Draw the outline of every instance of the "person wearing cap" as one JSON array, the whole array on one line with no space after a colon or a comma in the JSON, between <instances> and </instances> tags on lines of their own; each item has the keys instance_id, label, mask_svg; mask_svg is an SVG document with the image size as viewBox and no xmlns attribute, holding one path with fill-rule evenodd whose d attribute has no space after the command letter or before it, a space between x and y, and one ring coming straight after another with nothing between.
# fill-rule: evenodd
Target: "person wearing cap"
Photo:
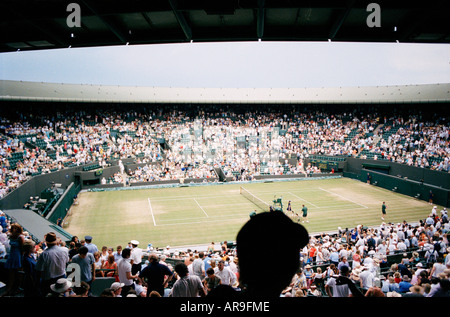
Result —
<instances>
[{"instance_id":1,"label":"person wearing cap","mask_svg":"<svg viewBox=\"0 0 450 317\"><path fill-rule=\"evenodd\" d=\"M317 289L317 287L314 283L312 284L311 284L309 289L308 290L308 294L309 296L322 297L322 295L321 291Z\"/></svg>"},{"instance_id":2,"label":"person wearing cap","mask_svg":"<svg viewBox=\"0 0 450 317\"><path fill-rule=\"evenodd\" d=\"M39 256L35 268L41 281L41 294L48 294L50 291L50 285L54 284L58 279L66 277L66 268L69 261L69 257L67 249L59 246L58 239L54 232L50 232L45 235L44 241L47 247Z\"/></svg>"},{"instance_id":3,"label":"person wearing cap","mask_svg":"<svg viewBox=\"0 0 450 317\"><path fill-rule=\"evenodd\" d=\"M414 285L409 288L409 292L405 293L402 297L424 297L424 288L421 286L417 284Z\"/></svg>"},{"instance_id":4,"label":"person wearing cap","mask_svg":"<svg viewBox=\"0 0 450 317\"><path fill-rule=\"evenodd\" d=\"M352 269L350 274L349 276L350 280L352 280L355 284L359 285L361 283L360 276L361 272L363 271L363 267L360 266L362 265L358 265L358 266Z\"/></svg>"},{"instance_id":5,"label":"person wearing cap","mask_svg":"<svg viewBox=\"0 0 450 317\"><path fill-rule=\"evenodd\" d=\"M88 252L93 254L98 251L98 250L97 246L93 243L92 242L93 239L92 236L86 235L84 241L85 239L85 245L88 249Z\"/></svg>"},{"instance_id":6,"label":"person wearing cap","mask_svg":"<svg viewBox=\"0 0 450 317\"><path fill-rule=\"evenodd\" d=\"M431 211L431 213L433 216L433 217L437 216L437 206L434 206Z\"/></svg>"},{"instance_id":7,"label":"person wearing cap","mask_svg":"<svg viewBox=\"0 0 450 317\"><path fill-rule=\"evenodd\" d=\"M45 296L48 297L69 297L75 295L75 294L71 288L73 283L69 280L65 278L60 278L54 283L50 285L50 292Z\"/></svg>"},{"instance_id":8,"label":"person wearing cap","mask_svg":"<svg viewBox=\"0 0 450 317\"><path fill-rule=\"evenodd\" d=\"M395 291L390 291L386 293L386 297L402 297L402 295Z\"/></svg>"},{"instance_id":9,"label":"person wearing cap","mask_svg":"<svg viewBox=\"0 0 450 317\"><path fill-rule=\"evenodd\" d=\"M130 241L131 245L131 259L130 263L132 264L132 270L131 274L136 274L141 271L142 261L143 252L141 248L138 247L139 243L140 242L136 240L132 240Z\"/></svg>"},{"instance_id":10,"label":"person wearing cap","mask_svg":"<svg viewBox=\"0 0 450 317\"><path fill-rule=\"evenodd\" d=\"M110 289L113 293L115 298L116 297L122 297L121 293L122 291L122 289L125 284L123 283L118 282L114 282L110 287Z\"/></svg>"},{"instance_id":11,"label":"person wearing cap","mask_svg":"<svg viewBox=\"0 0 450 317\"><path fill-rule=\"evenodd\" d=\"M411 282L412 284L416 284L418 281L418 276L419 276L421 272L426 270L423 266L422 262L420 262L416 264L416 270L413 275L412 278Z\"/></svg>"},{"instance_id":12,"label":"person wearing cap","mask_svg":"<svg viewBox=\"0 0 450 317\"><path fill-rule=\"evenodd\" d=\"M360 287L363 289L367 290L372 287L374 286L374 279L375 277L373 273L370 269L370 268L363 266L361 266L361 273L359 274L360 282Z\"/></svg>"},{"instance_id":13,"label":"person wearing cap","mask_svg":"<svg viewBox=\"0 0 450 317\"><path fill-rule=\"evenodd\" d=\"M300 224L293 222L288 216L283 213L273 212L263 212L249 219L239 231L236 240L236 250L239 261L239 281L243 288L242 293L246 296L252 297L256 296L271 297L279 297L282 292L291 282L300 265L299 251L309 243L309 236L307 230ZM262 265L259 257L254 255L263 254L268 250L276 250L283 255L283 268L279 270L274 270L272 265ZM224 284L214 289L223 288ZM227 282L222 279L222 283Z\"/></svg>"},{"instance_id":14,"label":"person wearing cap","mask_svg":"<svg viewBox=\"0 0 450 317\"><path fill-rule=\"evenodd\" d=\"M142 279L140 278L139 278L134 281L134 290L136 293L137 297L147 297L147 288L143 283Z\"/></svg>"},{"instance_id":15,"label":"person wearing cap","mask_svg":"<svg viewBox=\"0 0 450 317\"><path fill-rule=\"evenodd\" d=\"M441 220L444 225L448 225L448 212L446 208L443 208L441 211Z\"/></svg>"},{"instance_id":16,"label":"person wearing cap","mask_svg":"<svg viewBox=\"0 0 450 317\"><path fill-rule=\"evenodd\" d=\"M402 278L402 279L399 284L399 292L404 293L408 292L412 285L411 283L411 279L408 275L404 275Z\"/></svg>"},{"instance_id":17,"label":"person wearing cap","mask_svg":"<svg viewBox=\"0 0 450 317\"><path fill-rule=\"evenodd\" d=\"M308 264L305 266L304 273L306 279L307 285L308 288L310 286L313 280L315 274L310 264Z\"/></svg>"}]
</instances>

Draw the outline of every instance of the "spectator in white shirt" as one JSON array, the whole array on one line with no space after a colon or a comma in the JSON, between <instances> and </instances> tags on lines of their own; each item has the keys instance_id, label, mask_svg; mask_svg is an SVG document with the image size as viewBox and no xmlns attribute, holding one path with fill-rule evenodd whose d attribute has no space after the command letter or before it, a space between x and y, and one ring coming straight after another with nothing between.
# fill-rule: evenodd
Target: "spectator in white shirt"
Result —
<instances>
[{"instance_id":1,"label":"spectator in white shirt","mask_svg":"<svg viewBox=\"0 0 450 317\"><path fill-rule=\"evenodd\" d=\"M371 271L371 270L365 267L364 267L362 272L359 274L360 280L360 284L361 288L366 289L366 290L374 286L374 275Z\"/></svg>"},{"instance_id":2,"label":"spectator in white shirt","mask_svg":"<svg viewBox=\"0 0 450 317\"><path fill-rule=\"evenodd\" d=\"M404 241L403 240L399 240L399 241L397 245L397 249L398 251L402 251L402 252L407 250L407 247Z\"/></svg>"},{"instance_id":3,"label":"spectator in white shirt","mask_svg":"<svg viewBox=\"0 0 450 317\"><path fill-rule=\"evenodd\" d=\"M235 274L231 271L229 267L225 267L225 261L221 260L220 260L215 269L215 275L220 277L222 282L222 285L226 285L233 286L235 283L237 278Z\"/></svg>"}]
</instances>

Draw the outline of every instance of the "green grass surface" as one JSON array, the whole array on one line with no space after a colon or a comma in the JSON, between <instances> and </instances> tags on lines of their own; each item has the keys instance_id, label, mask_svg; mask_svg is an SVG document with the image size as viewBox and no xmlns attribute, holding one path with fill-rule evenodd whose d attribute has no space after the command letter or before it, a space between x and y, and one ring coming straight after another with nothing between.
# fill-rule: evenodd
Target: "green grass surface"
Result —
<instances>
[{"instance_id":1,"label":"green grass surface","mask_svg":"<svg viewBox=\"0 0 450 317\"><path fill-rule=\"evenodd\" d=\"M373 226L381 224L381 205L384 200L388 207L385 222L415 222L426 217L430 213L432 206L425 202L351 179L343 178L333 179L290 181L263 183L230 184L172 188L123 190L80 193L78 205L72 207L67 220L67 231L82 238L87 234L92 235L97 246L115 247L119 245L125 246L132 239L139 240L143 248L150 242L156 247L208 244L209 242L234 241L239 230L249 218L249 214L253 211L262 212L259 208L240 193L240 185L270 205L276 197L282 197L284 212L290 200L294 211L301 215L302 204L307 205L309 222L303 224L311 234L332 231L336 231L338 227L351 228L357 225ZM294 222L299 218L293 216Z\"/></svg>"}]
</instances>

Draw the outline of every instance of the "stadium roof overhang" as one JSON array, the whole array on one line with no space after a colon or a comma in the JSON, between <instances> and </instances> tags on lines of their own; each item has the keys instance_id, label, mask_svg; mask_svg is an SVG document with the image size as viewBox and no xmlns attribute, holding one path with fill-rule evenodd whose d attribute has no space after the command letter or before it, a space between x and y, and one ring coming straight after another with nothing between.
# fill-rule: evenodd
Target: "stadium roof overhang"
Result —
<instances>
[{"instance_id":1,"label":"stadium roof overhang","mask_svg":"<svg viewBox=\"0 0 450 317\"><path fill-rule=\"evenodd\" d=\"M308 103L323 104L365 104L388 103L450 103L450 83L438 84L410 85L379 86L343 87L302 88L188 88L121 86L90 85L82 84L46 83L0 80L0 101L66 102L105 103L221 103L230 104L234 103L251 104L304 104Z\"/></svg>"},{"instance_id":2,"label":"stadium roof overhang","mask_svg":"<svg viewBox=\"0 0 450 317\"><path fill-rule=\"evenodd\" d=\"M152 1L130 0L4 0L0 2L0 52L78 47L193 42L247 41L320 41L377 42L450 43L450 26L444 0L421 2L381 0L377 1L345 0L188 0L158 0ZM449 84L359 87L296 88L200 88L138 87L27 82L2 80L0 84L0 100L91 102L162 103L410 103L449 102ZM367 7L371 2L380 6L380 26L370 27L367 22L372 11ZM75 21L72 15L76 10L67 8L72 3L80 6L80 26L69 27L68 20Z\"/></svg>"},{"instance_id":3,"label":"stadium roof overhang","mask_svg":"<svg viewBox=\"0 0 450 317\"><path fill-rule=\"evenodd\" d=\"M450 26L448 19L447 1L441 0L422 1L388 0L367 1L355 0L317 0L313 1L277 0L159 0L152 1L132 0L3 0L0 3L0 27L1 31L0 52L78 47L136 44L224 41L326 41L373 42L446 43L450 43ZM368 26L367 19L373 22L379 21L379 26ZM378 9L367 8L370 3L379 5ZM71 3L79 5L79 9L67 7Z\"/></svg>"}]
</instances>

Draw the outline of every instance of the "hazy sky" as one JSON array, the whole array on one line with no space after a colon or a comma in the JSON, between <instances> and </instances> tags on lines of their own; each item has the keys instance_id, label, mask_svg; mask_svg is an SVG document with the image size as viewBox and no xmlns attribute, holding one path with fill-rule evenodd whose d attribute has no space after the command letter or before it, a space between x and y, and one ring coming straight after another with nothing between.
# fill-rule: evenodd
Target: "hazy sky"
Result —
<instances>
[{"instance_id":1,"label":"hazy sky","mask_svg":"<svg viewBox=\"0 0 450 317\"><path fill-rule=\"evenodd\" d=\"M192 43L172 44L59 49L38 51L23 51L0 54L0 79L63 83L115 85L133 86L234 88L297 87L324 87L392 85L439 83L450 83L450 44L368 43L308 42L262 42Z\"/></svg>"}]
</instances>

